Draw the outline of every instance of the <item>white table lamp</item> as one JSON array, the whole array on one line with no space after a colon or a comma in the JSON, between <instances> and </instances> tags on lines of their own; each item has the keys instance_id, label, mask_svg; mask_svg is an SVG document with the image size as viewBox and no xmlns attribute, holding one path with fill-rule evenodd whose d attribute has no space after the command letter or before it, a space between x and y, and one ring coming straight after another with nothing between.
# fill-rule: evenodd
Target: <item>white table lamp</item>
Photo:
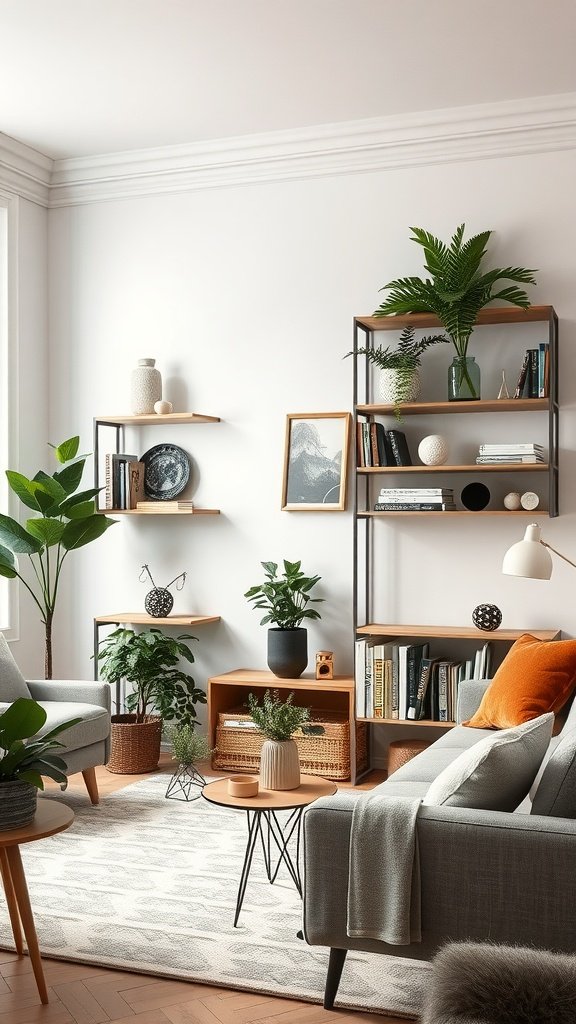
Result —
<instances>
[{"instance_id":1,"label":"white table lamp","mask_svg":"<svg viewBox=\"0 0 576 1024\"><path fill-rule=\"evenodd\" d=\"M502 570L503 574L536 579L550 579L552 573L553 563L549 552L552 551L569 564L576 568L576 564L546 542L542 540L540 527L534 523L527 526L524 539L511 546L504 555Z\"/></svg>"}]
</instances>

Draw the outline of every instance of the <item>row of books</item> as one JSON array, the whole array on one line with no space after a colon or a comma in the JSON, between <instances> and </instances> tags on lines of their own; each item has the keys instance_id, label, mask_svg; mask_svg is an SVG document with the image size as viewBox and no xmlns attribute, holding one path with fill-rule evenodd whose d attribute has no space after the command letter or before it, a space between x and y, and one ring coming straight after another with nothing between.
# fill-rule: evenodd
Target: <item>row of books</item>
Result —
<instances>
[{"instance_id":1,"label":"row of books","mask_svg":"<svg viewBox=\"0 0 576 1024\"><path fill-rule=\"evenodd\" d=\"M538 348L526 349L513 398L544 398L549 396L549 343L540 343Z\"/></svg>"},{"instance_id":2,"label":"row of books","mask_svg":"<svg viewBox=\"0 0 576 1024\"><path fill-rule=\"evenodd\" d=\"M530 464L543 463L545 459L545 452L542 445L532 442L522 443L518 442L503 444L486 444L480 445L478 455L476 459L476 464Z\"/></svg>"},{"instance_id":3,"label":"row of books","mask_svg":"<svg viewBox=\"0 0 576 1024\"><path fill-rule=\"evenodd\" d=\"M374 511L453 511L457 509L454 499L454 492L452 488L408 488L382 488L374 507Z\"/></svg>"},{"instance_id":4,"label":"row of books","mask_svg":"<svg viewBox=\"0 0 576 1024\"><path fill-rule=\"evenodd\" d=\"M358 466L364 467L403 466L412 464L405 434L401 431L394 429L386 430L381 423L358 422L357 427L357 446Z\"/></svg>"},{"instance_id":5,"label":"row of books","mask_svg":"<svg viewBox=\"0 0 576 1024\"><path fill-rule=\"evenodd\" d=\"M463 679L488 677L491 665L491 646L489 641L476 651L473 658L463 661L429 656L429 643L406 644L396 640L381 642L376 638L361 638L355 642L355 693L357 718L379 718L393 720L426 720L448 722L455 720L459 684Z\"/></svg>"},{"instance_id":6,"label":"row of books","mask_svg":"<svg viewBox=\"0 0 576 1024\"><path fill-rule=\"evenodd\" d=\"M105 509L135 509L138 501L144 499L144 479L145 467L143 462L139 461L138 456L125 453L112 453L105 456Z\"/></svg>"}]
</instances>

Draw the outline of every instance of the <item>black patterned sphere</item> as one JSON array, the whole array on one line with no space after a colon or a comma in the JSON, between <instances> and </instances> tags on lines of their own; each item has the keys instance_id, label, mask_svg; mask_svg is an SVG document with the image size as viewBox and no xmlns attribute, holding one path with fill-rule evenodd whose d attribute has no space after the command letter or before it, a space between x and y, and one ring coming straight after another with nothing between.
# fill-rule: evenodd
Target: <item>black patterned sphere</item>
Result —
<instances>
[{"instance_id":1,"label":"black patterned sphere","mask_svg":"<svg viewBox=\"0 0 576 1024\"><path fill-rule=\"evenodd\" d=\"M484 631L494 631L499 627L502 621L502 614L500 610L496 605L490 604L480 604L473 610L472 617L472 621L476 627Z\"/></svg>"},{"instance_id":2,"label":"black patterned sphere","mask_svg":"<svg viewBox=\"0 0 576 1024\"><path fill-rule=\"evenodd\" d=\"M166 588L155 588L146 595L145 602L145 608L148 614L153 617L160 618L168 616L172 609L174 601L172 594Z\"/></svg>"}]
</instances>

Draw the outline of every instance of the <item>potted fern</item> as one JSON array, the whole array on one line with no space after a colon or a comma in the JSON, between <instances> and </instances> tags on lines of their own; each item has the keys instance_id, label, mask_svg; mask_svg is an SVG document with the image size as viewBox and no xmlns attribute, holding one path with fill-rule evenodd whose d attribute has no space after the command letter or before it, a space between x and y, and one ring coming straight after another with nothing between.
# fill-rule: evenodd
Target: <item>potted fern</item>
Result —
<instances>
[{"instance_id":1,"label":"potted fern","mask_svg":"<svg viewBox=\"0 0 576 1024\"><path fill-rule=\"evenodd\" d=\"M401 333L397 348L369 347L358 348L356 354L365 355L370 362L380 369L378 398L384 404L394 404L397 418L400 418L399 403L416 401L420 393L421 385L419 371L422 356L429 347L439 343L447 343L448 339L442 335L432 335L416 341L414 337L415 330L413 326L406 326ZM350 351L347 356L354 355Z\"/></svg>"},{"instance_id":2,"label":"potted fern","mask_svg":"<svg viewBox=\"0 0 576 1024\"><path fill-rule=\"evenodd\" d=\"M300 769L297 743L292 738L294 733L299 729L306 735L321 735L324 731L323 726L308 724L310 719L310 709L293 705L294 693L290 692L286 699L282 701L278 690L272 691L266 690L260 703L253 693L249 693L247 703L253 721L266 737L261 751L260 770L260 784L263 789L274 790L289 790L297 788L300 784Z\"/></svg>"},{"instance_id":3,"label":"potted fern","mask_svg":"<svg viewBox=\"0 0 576 1024\"><path fill-rule=\"evenodd\" d=\"M480 398L480 370L473 357L467 354L469 341L480 310L494 300L510 303L521 308L530 308L529 295L517 284L535 284L534 270L515 267L497 268L481 273L481 266L492 231L484 231L464 241L465 224L460 224L450 242L443 242L422 228L412 227L412 239L424 250L425 268L430 277L424 278L412 276L391 281L381 289L391 293L374 313L375 317L412 313L433 313L444 328L456 351L448 376L448 400L474 400ZM501 288L497 287L501 281L514 282Z\"/></svg>"},{"instance_id":4,"label":"potted fern","mask_svg":"<svg viewBox=\"0 0 576 1024\"><path fill-rule=\"evenodd\" d=\"M266 611L259 624L273 623L268 632L268 666L278 678L298 678L306 668L308 663L307 644L307 630L300 625L304 619L321 619L320 612L307 606L311 603L320 603L323 599L310 597L310 591L320 581L320 576L306 577L301 568L301 561L292 563L284 559L284 573L278 576L278 563L262 562L266 581L250 588L244 595L254 607Z\"/></svg>"}]
</instances>

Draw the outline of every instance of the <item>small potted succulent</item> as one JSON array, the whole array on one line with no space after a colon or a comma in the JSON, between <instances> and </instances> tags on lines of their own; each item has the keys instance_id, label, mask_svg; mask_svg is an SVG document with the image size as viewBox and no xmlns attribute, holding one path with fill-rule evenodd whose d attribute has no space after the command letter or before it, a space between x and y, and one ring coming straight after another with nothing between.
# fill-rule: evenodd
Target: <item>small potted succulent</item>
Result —
<instances>
[{"instance_id":1,"label":"small potted succulent","mask_svg":"<svg viewBox=\"0 0 576 1024\"><path fill-rule=\"evenodd\" d=\"M268 632L268 666L278 678L298 678L308 665L307 642L307 630L300 625L304 619L320 620L320 613L308 604L321 602L323 598L310 598L310 591L321 580L320 576L307 577L301 570L301 561L291 562L284 560L284 572L279 577L277 562L261 562L265 575L265 582L252 587L244 594L254 608L264 610L265 614L260 624L273 623Z\"/></svg>"},{"instance_id":2,"label":"small potted succulent","mask_svg":"<svg viewBox=\"0 0 576 1024\"><path fill-rule=\"evenodd\" d=\"M380 369L378 399L384 404L395 404L396 414L400 419L399 403L416 401L420 393L421 384L419 370L422 356L429 347L439 343L447 343L448 339L442 335L432 335L416 341L414 337L414 326L406 326L400 336L398 347L394 349L378 347L363 347L357 350L357 354L365 355L367 359ZM347 356L355 353L349 352Z\"/></svg>"},{"instance_id":3,"label":"small potted succulent","mask_svg":"<svg viewBox=\"0 0 576 1024\"><path fill-rule=\"evenodd\" d=\"M136 774L155 770L158 765L163 723L193 724L197 717L195 704L207 702L204 691L196 687L192 677L177 667L181 658L192 664L195 657L185 641L197 639L186 633L173 638L154 628L137 633L130 629L118 628L105 639L98 657L103 678L111 684L123 678L134 688L124 698L128 714L113 714L111 729L111 755L107 766L109 771L121 774Z\"/></svg>"},{"instance_id":4,"label":"small potted succulent","mask_svg":"<svg viewBox=\"0 0 576 1024\"><path fill-rule=\"evenodd\" d=\"M53 752L64 745L55 738L67 729L81 722L80 718L73 719L59 725L40 738L35 738L46 722L47 712L32 698L17 698L0 716L0 830L22 827L31 822L36 812L37 792L44 789L43 775L61 784L66 784L66 762Z\"/></svg>"},{"instance_id":5,"label":"small potted succulent","mask_svg":"<svg viewBox=\"0 0 576 1024\"><path fill-rule=\"evenodd\" d=\"M213 752L206 737L200 733L196 733L192 723L180 725L171 725L167 731L167 736L172 746L172 759L177 762L178 767L171 779L165 795L167 798L180 799L188 801L196 799L200 796L200 790L207 782L197 766L198 762L208 760ZM192 796L195 787L199 791Z\"/></svg>"},{"instance_id":6,"label":"small potted succulent","mask_svg":"<svg viewBox=\"0 0 576 1024\"><path fill-rule=\"evenodd\" d=\"M281 699L279 691L266 691L260 703L253 693L248 694L248 708L255 724L266 737L261 751L260 772L260 784L263 789L276 790L289 790L297 788L300 784L300 769L297 743L291 738L298 729L306 735L321 735L324 731L323 726L310 724L310 709L293 705L294 693L290 692L285 700Z\"/></svg>"}]
</instances>

